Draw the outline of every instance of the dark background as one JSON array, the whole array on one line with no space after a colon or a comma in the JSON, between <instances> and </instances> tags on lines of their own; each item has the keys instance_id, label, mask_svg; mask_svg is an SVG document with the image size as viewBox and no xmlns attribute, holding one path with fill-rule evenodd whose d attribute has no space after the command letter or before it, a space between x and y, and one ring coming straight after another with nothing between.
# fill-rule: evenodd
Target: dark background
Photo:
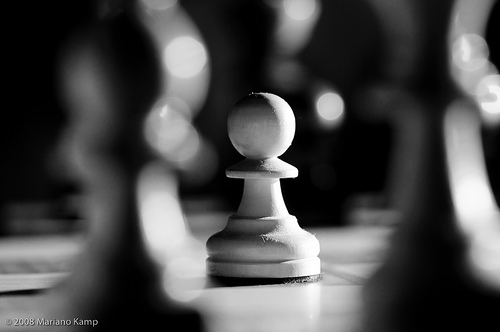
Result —
<instances>
[{"instance_id":1,"label":"dark background","mask_svg":"<svg viewBox=\"0 0 500 332\"><path fill-rule=\"evenodd\" d=\"M285 200L291 213L296 214L304 225L313 224L342 225L345 206L351 197L364 193L382 192L387 176L388 161L393 143L393 131L386 121L373 121L362 116L356 110L359 93L367 83L384 76L385 39L379 18L368 1L353 1L347 0L323 1L321 14L311 38L297 58L311 77L323 80L336 87L346 104L346 116L341 127L330 131L322 131L310 121L310 100L302 92L282 93L266 81L265 60L272 45L269 36L276 19L269 7L259 1L212 1L186 0L179 3L196 23L204 39L210 56L212 73L207 99L194 123L199 132L217 148L219 169L211 180L202 184L194 185L188 181L181 181L181 193L185 198L202 196L220 198L227 208L236 209L241 196L242 182L224 177L224 169L242 158L231 146L225 130L225 115L239 98L253 91L276 91L290 103L297 116L297 132L294 143L282 158L300 169L300 178L282 181ZM78 185L67 176L57 160L56 148L68 120L58 94L56 71L61 47L77 28L94 20L94 1L51 1L10 2L3 11L6 25L2 46L4 91L0 135L0 205L3 211L0 229L5 235L12 232L8 222L10 212L6 207L16 203L45 202L49 208L38 213L66 220L78 219L78 212L70 207L67 198L79 193ZM485 137L487 163L492 184L498 201L500 189L499 135L497 130ZM490 60L500 67L499 6L498 1L488 23L486 38L490 49ZM318 161L328 166L322 174L327 185L318 187L313 170Z\"/></svg>"}]
</instances>

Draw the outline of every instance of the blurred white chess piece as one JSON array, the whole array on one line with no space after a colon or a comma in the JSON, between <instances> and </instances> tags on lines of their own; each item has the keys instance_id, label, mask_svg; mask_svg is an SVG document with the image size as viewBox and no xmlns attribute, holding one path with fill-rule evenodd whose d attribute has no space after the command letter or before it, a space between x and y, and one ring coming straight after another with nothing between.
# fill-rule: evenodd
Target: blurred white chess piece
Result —
<instances>
[{"instance_id":1,"label":"blurred white chess piece","mask_svg":"<svg viewBox=\"0 0 500 332\"><path fill-rule=\"evenodd\" d=\"M446 111L444 129L448 172L453 203L458 225L467 242L466 255L467 268L472 276L485 286L500 291L500 210L494 197L487 172L481 134L481 126L491 127L500 122L500 80L497 67L489 61L488 46L484 38L488 19L496 0L483 1L479 4L463 0L456 1L453 15L455 19L452 23L449 37L451 72L454 80L467 97L451 103Z\"/></svg>"}]
</instances>

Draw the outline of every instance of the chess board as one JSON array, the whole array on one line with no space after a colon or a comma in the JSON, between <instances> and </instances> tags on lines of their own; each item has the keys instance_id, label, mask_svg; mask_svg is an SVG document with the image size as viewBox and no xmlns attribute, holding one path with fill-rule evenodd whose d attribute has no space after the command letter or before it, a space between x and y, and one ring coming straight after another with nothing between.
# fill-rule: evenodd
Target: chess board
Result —
<instances>
[{"instance_id":1,"label":"chess board","mask_svg":"<svg viewBox=\"0 0 500 332\"><path fill-rule=\"evenodd\" d=\"M75 1L72 8L57 0L5 11L22 14L25 26L7 48L14 74L8 79L7 105L0 131L0 332L34 328L45 314L52 320L83 317L101 322L101 330L150 330L183 324L184 330L233 331L322 331L419 332L423 330L485 331L496 323L500 301L499 194L500 85L497 26L500 4L499 0L411 0L396 2L387 0L335 1L306 0L214 1L208 6L199 0ZM227 286L220 281L242 281L253 286Z\"/></svg>"},{"instance_id":2,"label":"chess board","mask_svg":"<svg viewBox=\"0 0 500 332\"><path fill-rule=\"evenodd\" d=\"M315 235L321 243L322 281L306 284L226 287L206 279L204 274L190 276L178 297L188 305L198 308L203 314L209 331L219 332L230 331L354 331L357 325L361 308L361 291L364 283L382 261L391 230L387 228L359 227L313 228L307 229ZM0 240L0 330L16 330L14 326L6 326L7 319L39 317L45 294L69 275L84 241L83 235L57 236L16 237ZM208 237L223 226L232 212L209 210L205 212L187 211L187 220L195 240L204 244ZM197 271L203 271L206 257L204 247L200 246L192 263L199 265Z\"/></svg>"}]
</instances>

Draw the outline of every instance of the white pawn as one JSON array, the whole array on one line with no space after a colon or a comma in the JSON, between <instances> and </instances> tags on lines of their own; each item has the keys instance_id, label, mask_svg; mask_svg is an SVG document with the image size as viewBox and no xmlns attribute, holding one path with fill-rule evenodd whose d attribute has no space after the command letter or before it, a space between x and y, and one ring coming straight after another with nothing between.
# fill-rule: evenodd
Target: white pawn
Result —
<instances>
[{"instance_id":1,"label":"white pawn","mask_svg":"<svg viewBox=\"0 0 500 332\"><path fill-rule=\"evenodd\" d=\"M277 158L289 148L295 133L295 119L292 109L281 97L267 93L252 93L239 101L230 112L228 119L228 129L229 137L233 145L246 159L226 169L226 177L244 179L244 190L242 199L237 213L231 216L225 229L214 235L207 242L207 273L229 283L257 283L308 282L321 279L319 253L320 247L316 237L299 227L296 217L288 213L281 193L280 178L292 178L298 176L298 169Z\"/></svg>"}]
</instances>

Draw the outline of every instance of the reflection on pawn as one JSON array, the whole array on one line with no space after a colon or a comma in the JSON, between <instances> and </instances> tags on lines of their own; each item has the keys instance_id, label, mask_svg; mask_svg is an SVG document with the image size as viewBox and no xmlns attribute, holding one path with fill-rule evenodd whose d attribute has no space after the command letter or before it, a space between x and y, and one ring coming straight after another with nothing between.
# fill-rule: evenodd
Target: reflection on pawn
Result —
<instances>
[{"instance_id":1,"label":"reflection on pawn","mask_svg":"<svg viewBox=\"0 0 500 332\"><path fill-rule=\"evenodd\" d=\"M292 109L281 97L267 93L252 93L239 101L233 108L228 118L228 129L229 137L233 145L246 159L226 169L227 177L244 179L244 190L242 199L237 213L230 217L225 229L211 237L207 243L207 273L226 283L243 284L255 284L318 281L320 277L319 242L313 235L300 228L295 217L288 213L281 193L280 178L292 178L298 175L298 169L277 158L285 152L292 142L295 132L295 119Z\"/></svg>"}]
</instances>

